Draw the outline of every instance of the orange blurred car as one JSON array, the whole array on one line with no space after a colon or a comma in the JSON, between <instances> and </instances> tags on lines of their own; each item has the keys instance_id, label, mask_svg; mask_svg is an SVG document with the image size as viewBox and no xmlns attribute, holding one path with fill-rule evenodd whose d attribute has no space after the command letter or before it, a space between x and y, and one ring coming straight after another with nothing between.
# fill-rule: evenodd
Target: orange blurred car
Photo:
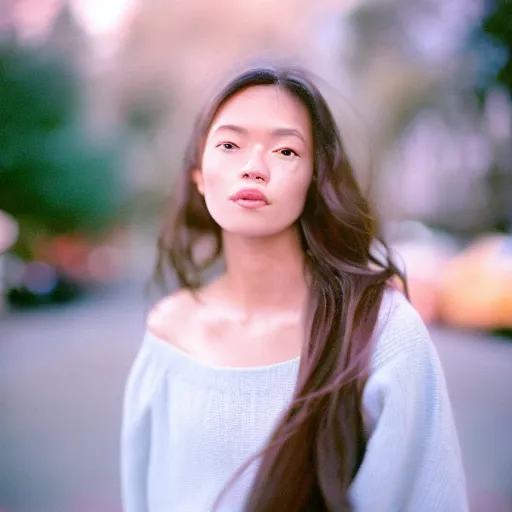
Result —
<instances>
[{"instance_id":1,"label":"orange blurred car","mask_svg":"<svg viewBox=\"0 0 512 512\"><path fill-rule=\"evenodd\" d=\"M444 323L458 327L491 330L501 330L508 331L512 330L512 236L506 235L486 235L477 240L466 249L445 264L440 280L438 308L440 318Z\"/></svg>"}]
</instances>

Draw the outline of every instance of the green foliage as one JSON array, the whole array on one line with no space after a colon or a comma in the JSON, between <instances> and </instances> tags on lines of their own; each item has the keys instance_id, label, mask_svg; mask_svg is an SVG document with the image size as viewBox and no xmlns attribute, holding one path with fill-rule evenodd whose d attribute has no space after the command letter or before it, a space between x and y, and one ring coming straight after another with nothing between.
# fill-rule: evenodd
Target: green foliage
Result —
<instances>
[{"instance_id":1,"label":"green foliage","mask_svg":"<svg viewBox=\"0 0 512 512\"><path fill-rule=\"evenodd\" d=\"M482 26L484 31L500 43L507 51L507 58L497 73L497 81L506 86L512 95L512 3L508 0L497 1L495 9L484 19Z\"/></svg>"},{"instance_id":2,"label":"green foliage","mask_svg":"<svg viewBox=\"0 0 512 512\"><path fill-rule=\"evenodd\" d=\"M500 84L506 88L512 98L512 2L508 0L496 0L489 3L487 12L472 41L472 45L476 48L479 55L479 75L477 79L477 88L480 93L484 94L496 83Z\"/></svg>"},{"instance_id":3,"label":"green foliage","mask_svg":"<svg viewBox=\"0 0 512 512\"><path fill-rule=\"evenodd\" d=\"M109 227L118 214L124 195L119 172L119 150L111 144L100 144L89 137L80 112L80 82L78 74L66 62L50 56L42 48L18 46L14 41L2 41L0 45L0 194L0 208L17 218L21 227L21 245L27 247L34 232L53 234L73 232L96 233Z\"/></svg>"}]
</instances>

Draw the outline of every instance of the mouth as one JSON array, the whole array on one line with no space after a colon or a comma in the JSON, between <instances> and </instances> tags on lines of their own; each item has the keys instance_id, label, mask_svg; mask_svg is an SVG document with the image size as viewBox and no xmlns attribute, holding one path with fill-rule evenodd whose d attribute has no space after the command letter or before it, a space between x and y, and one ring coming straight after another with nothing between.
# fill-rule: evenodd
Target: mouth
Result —
<instances>
[{"instance_id":1,"label":"mouth","mask_svg":"<svg viewBox=\"0 0 512 512\"><path fill-rule=\"evenodd\" d=\"M260 191L256 189L241 189L229 198L239 206L248 209L255 209L263 207L268 205L269 201L267 197Z\"/></svg>"}]
</instances>

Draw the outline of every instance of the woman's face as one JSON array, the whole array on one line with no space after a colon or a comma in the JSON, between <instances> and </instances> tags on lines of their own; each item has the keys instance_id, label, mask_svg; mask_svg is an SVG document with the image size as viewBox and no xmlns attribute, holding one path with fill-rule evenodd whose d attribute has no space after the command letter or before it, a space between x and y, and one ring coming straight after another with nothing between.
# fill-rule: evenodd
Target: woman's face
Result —
<instances>
[{"instance_id":1,"label":"woman's face","mask_svg":"<svg viewBox=\"0 0 512 512\"><path fill-rule=\"evenodd\" d=\"M313 173L313 148L311 123L307 109L299 100L286 91L275 86L253 86L237 93L226 102L217 113L208 132L202 160L202 168L194 173L194 179L212 217L224 231L244 236L257 237L273 235L292 227L302 212Z\"/></svg>"}]
</instances>

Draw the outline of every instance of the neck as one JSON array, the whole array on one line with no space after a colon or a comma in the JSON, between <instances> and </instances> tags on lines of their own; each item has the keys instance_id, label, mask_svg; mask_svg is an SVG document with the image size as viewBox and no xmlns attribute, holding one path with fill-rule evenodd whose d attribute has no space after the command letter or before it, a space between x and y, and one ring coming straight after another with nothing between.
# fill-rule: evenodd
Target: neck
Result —
<instances>
[{"instance_id":1,"label":"neck","mask_svg":"<svg viewBox=\"0 0 512 512\"><path fill-rule=\"evenodd\" d=\"M308 288L306 280L304 256L297 229L291 229L274 237L260 238L246 238L228 233L223 233L223 249L227 270L224 278L227 290L233 300L246 316L264 311L291 310L301 310L307 296Z\"/></svg>"}]
</instances>

